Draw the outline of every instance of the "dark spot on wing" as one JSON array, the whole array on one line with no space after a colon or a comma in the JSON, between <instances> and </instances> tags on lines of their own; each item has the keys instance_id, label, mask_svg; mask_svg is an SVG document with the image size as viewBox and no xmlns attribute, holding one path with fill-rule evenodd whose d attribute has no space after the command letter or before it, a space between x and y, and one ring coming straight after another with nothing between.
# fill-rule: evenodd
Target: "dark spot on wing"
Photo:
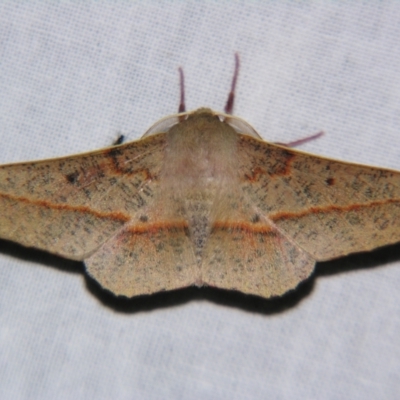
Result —
<instances>
[{"instance_id":1,"label":"dark spot on wing","mask_svg":"<svg viewBox=\"0 0 400 400\"><path fill-rule=\"evenodd\" d=\"M333 178L327 178L326 181L325 181L328 186L333 186L335 183L335 179Z\"/></svg>"},{"instance_id":2,"label":"dark spot on wing","mask_svg":"<svg viewBox=\"0 0 400 400\"><path fill-rule=\"evenodd\" d=\"M254 214L256 215L252 216L251 221L252 223L256 223L260 221L260 216L258 214Z\"/></svg>"},{"instance_id":3,"label":"dark spot on wing","mask_svg":"<svg viewBox=\"0 0 400 400\"><path fill-rule=\"evenodd\" d=\"M67 181L71 184L76 184L78 180L79 174L77 171L66 175L66 177Z\"/></svg>"}]
</instances>

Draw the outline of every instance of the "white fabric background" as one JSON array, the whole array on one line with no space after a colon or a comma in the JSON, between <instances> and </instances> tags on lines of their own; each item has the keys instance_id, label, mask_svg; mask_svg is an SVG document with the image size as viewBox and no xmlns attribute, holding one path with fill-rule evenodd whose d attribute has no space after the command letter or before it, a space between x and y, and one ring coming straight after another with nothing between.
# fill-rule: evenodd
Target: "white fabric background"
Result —
<instances>
[{"instance_id":1,"label":"white fabric background","mask_svg":"<svg viewBox=\"0 0 400 400\"><path fill-rule=\"evenodd\" d=\"M245 118L268 141L289 141L323 130L325 137L303 146L302 150L344 160L400 169L400 2L394 2L220 2L153 2L0 3L0 163L5 163L53 157L93 150L110 145L120 132L137 139L155 120L178 111L178 66L184 66L188 109L207 106L221 111L226 99L232 74L234 51L240 52L242 64L237 91L236 115ZM284 298L269 301L232 292L195 288L130 300L118 300L100 289L83 274L83 265L0 240L0 398L5 399L107 399L261 399L317 398L322 399L395 399L400 393L400 246L393 247L318 265L314 277Z\"/></svg>"}]
</instances>

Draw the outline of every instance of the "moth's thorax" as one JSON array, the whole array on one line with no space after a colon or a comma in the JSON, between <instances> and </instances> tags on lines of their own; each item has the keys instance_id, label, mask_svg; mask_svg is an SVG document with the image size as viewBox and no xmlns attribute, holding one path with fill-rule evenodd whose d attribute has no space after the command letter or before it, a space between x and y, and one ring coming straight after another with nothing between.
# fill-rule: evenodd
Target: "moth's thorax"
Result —
<instances>
[{"instance_id":1,"label":"moth's thorax","mask_svg":"<svg viewBox=\"0 0 400 400\"><path fill-rule=\"evenodd\" d=\"M235 168L237 155L237 144L238 136L235 130L226 123L221 121L218 116L206 111L198 112L190 115L187 119L172 127L167 133L166 150L163 174L173 187L188 190L194 189L203 190L224 184L228 180L232 182L237 173Z\"/></svg>"}]
</instances>

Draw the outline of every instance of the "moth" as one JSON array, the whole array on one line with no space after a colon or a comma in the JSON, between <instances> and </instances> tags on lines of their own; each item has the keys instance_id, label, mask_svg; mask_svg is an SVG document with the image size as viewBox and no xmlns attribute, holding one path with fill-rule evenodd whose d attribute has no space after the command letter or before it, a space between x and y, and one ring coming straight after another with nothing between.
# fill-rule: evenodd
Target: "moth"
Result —
<instances>
[{"instance_id":1,"label":"moth","mask_svg":"<svg viewBox=\"0 0 400 400\"><path fill-rule=\"evenodd\" d=\"M0 237L76 260L83 260L88 274L114 294L129 297L197 285L205 285L239 291L264 297L279 296L294 288L311 274L317 261L325 261L355 252L366 251L400 241L400 172L338 161L304 153L282 145L265 142L248 123L231 115L239 64L238 55L232 86L224 114L203 108L190 112L185 112L183 74L181 69L181 100L179 114L162 119L149 129L140 140L88 153L49 160L20 163L0 166Z\"/></svg>"}]
</instances>

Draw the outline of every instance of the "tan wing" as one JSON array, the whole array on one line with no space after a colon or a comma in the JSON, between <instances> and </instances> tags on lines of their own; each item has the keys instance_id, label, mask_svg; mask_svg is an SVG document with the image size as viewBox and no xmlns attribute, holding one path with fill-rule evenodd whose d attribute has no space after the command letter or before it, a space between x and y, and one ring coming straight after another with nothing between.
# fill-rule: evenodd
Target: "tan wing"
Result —
<instances>
[{"instance_id":1,"label":"tan wing","mask_svg":"<svg viewBox=\"0 0 400 400\"><path fill-rule=\"evenodd\" d=\"M326 260L356 252L365 251L400 241L400 172L335 161L307 154L264 142L245 136L240 136L240 150L244 156L238 158L244 160L240 168L243 190L255 207L255 211L259 218L264 218L282 234L319 261Z\"/></svg>"},{"instance_id":2,"label":"tan wing","mask_svg":"<svg viewBox=\"0 0 400 400\"><path fill-rule=\"evenodd\" d=\"M216 223L208 241L203 260L202 269L202 278L204 282L211 286L239 291L264 297L278 296L294 288L312 273L315 263L315 259L274 228L260 221L254 221L246 223L237 224L232 221L224 223Z\"/></svg>"},{"instance_id":3,"label":"tan wing","mask_svg":"<svg viewBox=\"0 0 400 400\"><path fill-rule=\"evenodd\" d=\"M160 172L165 135L160 134L135 142L90 153L57 159L25 163L5 165L0 167L0 237L41 249L76 260L82 260L91 254L125 225L139 221L146 209L154 200L154 189Z\"/></svg>"},{"instance_id":4,"label":"tan wing","mask_svg":"<svg viewBox=\"0 0 400 400\"><path fill-rule=\"evenodd\" d=\"M200 252L201 266L201 282L211 286L239 291L264 297L278 296L294 288L312 273L316 260L299 246L289 237L283 234L265 218L259 213L247 193L241 190L241 185L239 181L231 182L221 182L210 213L210 224L211 228L204 247Z\"/></svg>"},{"instance_id":5,"label":"tan wing","mask_svg":"<svg viewBox=\"0 0 400 400\"><path fill-rule=\"evenodd\" d=\"M194 284L200 277L199 269L195 259L192 243L187 234L187 225L184 221L164 222L160 221L154 224L145 224L128 227L103 245L100 249L85 261L88 272L94 278L104 287L116 294L129 297L185 287Z\"/></svg>"}]
</instances>

